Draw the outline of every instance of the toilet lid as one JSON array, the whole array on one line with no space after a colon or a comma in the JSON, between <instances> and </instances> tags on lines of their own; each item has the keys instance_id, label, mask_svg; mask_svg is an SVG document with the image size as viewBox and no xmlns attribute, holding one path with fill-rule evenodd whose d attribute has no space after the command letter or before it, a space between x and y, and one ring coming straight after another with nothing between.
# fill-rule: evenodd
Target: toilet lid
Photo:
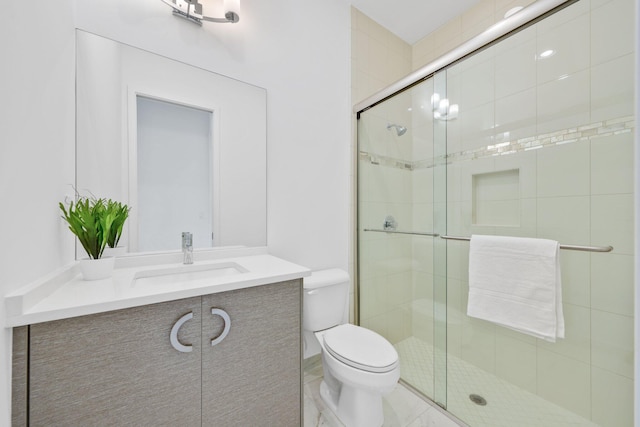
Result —
<instances>
[{"instance_id":1,"label":"toilet lid","mask_svg":"<svg viewBox=\"0 0 640 427\"><path fill-rule=\"evenodd\" d=\"M323 340L327 351L338 360L350 366L363 370L371 372L387 372L392 370L398 365L398 355L394 347L384 338L378 334L370 330L350 324L344 324L331 329L324 334Z\"/></svg>"}]
</instances>

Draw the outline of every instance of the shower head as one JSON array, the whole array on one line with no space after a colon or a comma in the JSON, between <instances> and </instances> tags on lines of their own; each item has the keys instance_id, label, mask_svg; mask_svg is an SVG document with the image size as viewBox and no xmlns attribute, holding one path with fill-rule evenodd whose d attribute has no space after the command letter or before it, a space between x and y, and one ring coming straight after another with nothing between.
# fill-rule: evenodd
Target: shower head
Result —
<instances>
[{"instance_id":1,"label":"shower head","mask_svg":"<svg viewBox=\"0 0 640 427\"><path fill-rule=\"evenodd\" d=\"M396 130L397 136L401 136L406 133L407 129L406 127L395 124L388 124L387 127L388 130L392 129L390 128L395 128Z\"/></svg>"}]
</instances>

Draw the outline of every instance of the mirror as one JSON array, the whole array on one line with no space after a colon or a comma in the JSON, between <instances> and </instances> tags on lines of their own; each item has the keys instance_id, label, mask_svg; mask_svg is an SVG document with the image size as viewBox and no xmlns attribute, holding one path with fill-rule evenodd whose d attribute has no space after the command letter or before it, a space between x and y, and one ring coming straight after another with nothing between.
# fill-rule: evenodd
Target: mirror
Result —
<instances>
[{"instance_id":1,"label":"mirror","mask_svg":"<svg viewBox=\"0 0 640 427\"><path fill-rule=\"evenodd\" d=\"M76 188L80 195L114 199L128 204L132 209L119 245L127 246L128 252L180 250L182 231L194 232L194 248L229 246L266 246L266 90L258 87L77 29L76 108ZM192 147L197 138L201 148Z\"/></svg>"}]
</instances>

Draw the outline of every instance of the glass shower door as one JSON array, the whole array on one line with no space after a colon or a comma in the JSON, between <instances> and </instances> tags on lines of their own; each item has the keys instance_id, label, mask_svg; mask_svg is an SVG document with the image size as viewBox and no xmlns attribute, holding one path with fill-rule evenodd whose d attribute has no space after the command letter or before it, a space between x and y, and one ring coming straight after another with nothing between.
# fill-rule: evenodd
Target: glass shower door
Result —
<instances>
[{"instance_id":1,"label":"glass shower door","mask_svg":"<svg viewBox=\"0 0 640 427\"><path fill-rule=\"evenodd\" d=\"M632 168L633 132L633 21L625 15L632 14L633 1L615 0L608 2L579 1L440 72L446 75L446 89L450 104L458 104L458 118L446 122L447 170L446 194L447 235L467 237L476 234L546 238L570 245L614 246L610 254L560 250L565 328L565 338L552 343L466 315L469 280L469 242L447 240L447 410L475 427L522 426L631 426L633 417L633 281ZM618 28L617 37L604 28Z\"/></svg>"},{"instance_id":2,"label":"glass shower door","mask_svg":"<svg viewBox=\"0 0 640 427\"><path fill-rule=\"evenodd\" d=\"M446 255L436 255L444 243L434 237L436 227L442 228L447 216L441 212L434 216L437 209L447 209L443 199L447 192L434 193L434 187L443 188L438 180L446 179L443 148L437 162L434 147L434 131L433 108L434 80L428 79L359 114L358 125L358 234L359 320L360 324L381 334L391 342L399 353L401 368L401 380L421 393L445 406L446 399ZM435 297L442 298L437 303Z\"/></svg>"}]
</instances>

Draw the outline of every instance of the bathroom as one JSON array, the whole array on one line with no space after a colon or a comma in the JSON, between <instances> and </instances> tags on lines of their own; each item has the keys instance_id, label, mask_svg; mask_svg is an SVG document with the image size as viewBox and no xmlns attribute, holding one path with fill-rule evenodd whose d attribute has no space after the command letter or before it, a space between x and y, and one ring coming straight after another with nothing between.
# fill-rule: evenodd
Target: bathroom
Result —
<instances>
[{"instance_id":1,"label":"bathroom","mask_svg":"<svg viewBox=\"0 0 640 427\"><path fill-rule=\"evenodd\" d=\"M2 20L4 56L13 66L4 68L3 93L2 195L5 200L4 220L5 246L0 281L4 294L74 261L74 243L57 213L57 203L68 195L75 172L75 28L81 29L173 58L267 89L268 124L267 129L267 230L269 253L315 270L336 267L353 272L357 269L353 253L356 200L353 195L355 143L350 144L355 123L352 106L459 44L465 36L474 35L493 22L480 7L458 18L423 44L411 47L365 18L365 29L357 27L361 14L342 1L318 2L243 2L243 19L235 26L207 26L198 29L176 21L159 0L132 2L97 0L89 2L64 1L37 3L37 11L27 11L17 3L6 5ZM10 384L10 333L5 328L2 379L2 420L9 420ZM356 44L353 32L367 35ZM494 2L506 11L511 2Z\"/></svg>"}]
</instances>

